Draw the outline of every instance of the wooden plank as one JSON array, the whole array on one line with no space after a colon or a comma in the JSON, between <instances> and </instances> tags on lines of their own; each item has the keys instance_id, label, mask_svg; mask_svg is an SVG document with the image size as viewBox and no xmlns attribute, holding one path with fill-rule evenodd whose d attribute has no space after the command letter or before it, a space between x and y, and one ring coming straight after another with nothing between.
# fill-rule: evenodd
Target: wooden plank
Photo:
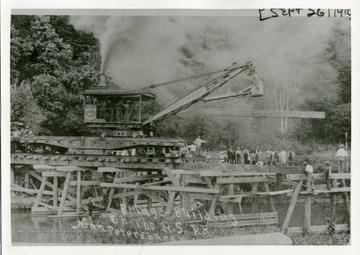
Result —
<instances>
[{"instance_id":1,"label":"wooden plank","mask_svg":"<svg viewBox=\"0 0 360 255\"><path fill-rule=\"evenodd\" d=\"M234 111L224 110L220 111L217 109L209 108L205 108L201 110L203 114L210 116L229 117L249 117L272 118L295 118L318 119L325 119L325 112L315 111L290 111L268 110L242 110Z\"/></svg>"},{"instance_id":2,"label":"wooden plank","mask_svg":"<svg viewBox=\"0 0 360 255\"><path fill-rule=\"evenodd\" d=\"M29 173L27 172L25 172L24 177L24 186L25 188L29 188L29 183L30 185L29 178Z\"/></svg>"},{"instance_id":3,"label":"wooden plank","mask_svg":"<svg viewBox=\"0 0 360 255\"><path fill-rule=\"evenodd\" d=\"M214 188L218 190L218 194L215 195L213 199L209 208L208 214L213 215L215 212L216 205L218 201L222 189L220 184L216 184Z\"/></svg>"},{"instance_id":4,"label":"wooden plank","mask_svg":"<svg viewBox=\"0 0 360 255\"><path fill-rule=\"evenodd\" d=\"M54 207L42 202L40 202L39 205L41 205L51 210L52 210L56 209Z\"/></svg>"},{"instance_id":5,"label":"wooden plank","mask_svg":"<svg viewBox=\"0 0 360 255\"><path fill-rule=\"evenodd\" d=\"M133 182L149 180L160 178L162 178L166 177L166 175L160 174L156 174L154 175L149 175L139 176L135 176L123 178L114 178L114 182L116 183Z\"/></svg>"},{"instance_id":6,"label":"wooden plank","mask_svg":"<svg viewBox=\"0 0 360 255\"><path fill-rule=\"evenodd\" d=\"M332 188L331 190L323 189L325 190L316 189L312 192L304 191L299 193L302 195L306 195L310 193L317 194L325 194L338 193L351 192L351 187L342 187L338 188Z\"/></svg>"},{"instance_id":7,"label":"wooden plank","mask_svg":"<svg viewBox=\"0 0 360 255\"><path fill-rule=\"evenodd\" d=\"M203 177L205 181L210 189L214 189L215 187L211 182L209 178L210 177L204 176L206 177Z\"/></svg>"},{"instance_id":8,"label":"wooden plank","mask_svg":"<svg viewBox=\"0 0 360 255\"><path fill-rule=\"evenodd\" d=\"M270 197L269 195L268 200L268 201L270 205L270 209L273 213L274 212L276 211L274 201L271 195ZM264 188L265 192L270 193L271 193L269 186L267 182L264 183Z\"/></svg>"},{"instance_id":9,"label":"wooden plank","mask_svg":"<svg viewBox=\"0 0 360 255\"><path fill-rule=\"evenodd\" d=\"M284 174L296 174L303 173L303 168L299 166L281 166L265 165L261 166L253 165L231 164L227 163L184 163L182 167L183 170L195 170L200 171L200 176L222 176L223 174L226 176L232 175L237 175L241 176L245 173L249 173L253 174L260 173L260 175L267 174L283 173Z\"/></svg>"},{"instance_id":10,"label":"wooden plank","mask_svg":"<svg viewBox=\"0 0 360 255\"><path fill-rule=\"evenodd\" d=\"M268 225L274 225L278 224L278 219L272 218L274 219L264 219L252 220L248 220L233 222L235 221L221 222L212 222L208 224L208 227L216 228L220 228L235 227L235 226L240 227L249 226Z\"/></svg>"},{"instance_id":11,"label":"wooden plank","mask_svg":"<svg viewBox=\"0 0 360 255\"><path fill-rule=\"evenodd\" d=\"M108 203L106 208L106 212L108 212L111 206L112 201L115 190L114 187L111 187L108 198ZM120 172L115 172L114 179L119 176ZM102 184L103 183L100 183L100 187ZM115 180L112 181L115 182Z\"/></svg>"},{"instance_id":12,"label":"wooden plank","mask_svg":"<svg viewBox=\"0 0 360 255\"><path fill-rule=\"evenodd\" d=\"M56 171L56 166L46 165L33 165L33 169L36 170L51 170Z\"/></svg>"},{"instance_id":13,"label":"wooden plank","mask_svg":"<svg viewBox=\"0 0 360 255\"><path fill-rule=\"evenodd\" d=\"M54 185L53 183L53 206L56 207L58 206L58 178L59 177L55 176L53 178Z\"/></svg>"},{"instance_id":14,"label":"wooden plank","mask_svg":"<svg viewBox=\"0 0 360 255\"><path fill-rule=\"evenodd\" d=\"M194 187L182 187L164 186L151 186L147 187L141 187L142 189L149 190L155 190L174 191L183 192L198 193L208 193L215 194L219 192L217 189L196 188ZM181 194L184 195L188 195L186 194Z\"/></svg>"},{"instance_id":15,"label":"wooden plank","mask_svg":"<svg viewBox=\"0 0 360 255\"><path fill-rule=\"evenodd\" d=\"M239 176L243 177L262 176L275 176L275 173L259 172L248 172L230 171L207 171L201 170L199 173L200 176L207 177L226 177Z\"/></svg>"},{"instance_id":16,"label":"wooden plank","mask_svg":"<svg viewBox=\"0 0 360 255\"><path fill-rule=\"evenodd\" d=\"M83 186L95 186L93 185L97 186L100 185L101 181L80 181L80 185ZM75 181L70 181L70 186L77 186L77 183L79 182Z\"/></svg>"},{"instance_id":17,"label":"wooden plank","mask_svg":"<svg viewBox=\"0 0 360 255\"><path fill-rule=\"evenodd\" d=\"M81 204L81 171L77 171L77 184L76 201L76 214L78 215L80 214Z\"/></svg>"},{"instance_id":18,"label":"wooden plank","mask_svg":"<svg viewBox=\"0 0 360 255\"><path fill-rule=\"evenodd\" d=\"M76 171L87 171L94 170L94 168L85 167L79 166L58 166L57 165L56 170L61 172Z\"/></svg>"},{"instance_id":19,"label":"wooden plank","mask_svg":"<svg viewBox=\"0 0 360 255\"><path fill-rule=\"evenodd\" d=\"M286 179L291 181L295 181L306 180L307 178L305 174L288 174L287 176L286 174ZM314 180L324 179L325 177L326 176L322 173L323 174L316 174L312 175L314 176Z\"/></svg>"},{"instance_id":20,"label":"wooden plank","mask_svg":"<svg viewBox=\"0 0 360 255\"><path fill-rule=\"evenodd\" d=\"M330 179L351 179L351 173L331 173L329 176Z\"/></svg>"},{"instance_id":21,"label":"wooden plank","mask_svg":"<svg viewBox=\"0 0 360 255\"><path fill-rule=\"evenodd\" d=\"M35 202L33 206L33 208L35 208L39 207L39 204L45 188L48 176L47 178L46 176L42 178L42 180L41 185L37 194L37 196Z\"/></svg>"},{"instance_id":22,"label":"wooden plank","mask_svg":"<svg viewBox=\"0 0 360 255\"><path fill-rule=\"evenodd\" d=\"M288 194L293 192L292 188L291 190L287 190L271 191L259 192L253 193L256 195L272 196L280 195L284 194ZM267 190L266 187L265 190Z\"/></svg>"},{"instance_id":23,"label":"wooden plank","mask_svg":"<svg viewBox=\"0 0 360 255\"><path fill-rule=\"evenodd\" d=\"M251 183L251 193L254 194L258 191L258 183ZM253 214L256 210L256 204L257 206L258 211L259 209L259 204L255 201L251 203L251 210ZM258 199L260 198L256 197L257 201L258 201Z\"/></svg>"},{"instance_id":24,"label":"wooden plank","mask_svg":"<svg viewBox=\"0 0 360 255\"><path fill-rule=\"evenodd\" d=\"M295 188L293 195L291 199L289 207L283 223L281 232L284 234L286 233L290 223L292 216L300 191L303 184L303 180L299 181Z\"/></svg>"},{"instance_id":25,"label":"wooden plank","mask_svg":"<svg viewBox=\"0 0 360 255\"><path fill-rule=\"evenodd\" d=\"M310 194L311 195L306 195L305 200L305 215L304 222L304 232L306 235L310 233L311 221L311 207L312 195Z\"/></svg>"},{"instance_id":26,"label":"wooden plank","mask_svg":"<svg viewBox=\"0 0 360 255\"><path fill-rule=\"evenodd\" d=\"M66 179L64 185L64 189L62 193L61 200L60 198L60 203L57 215L60 216L62 214L65 202L69 187L71 175L71 171L67 172L67 174Z\"/></svg>"},{"instance_id":27,"label":"wooden plank","mask_svg":"<svg viewBox=\"0 0 360 255\"><path fill-rule=\"evenodd\" d=\"M278 217L278 213L276 212L269 212L265 213L259 213L241 214L233 214L230 220L229 217L227 217L223 219L219 216L218 215L216 219L214 216L210 217L210 221L209 219L208 222L218 222L233 221L235 217L235 219L240 221L245 220L254 220L272 218L276 218Z\"/></svg>"},{"instance_id":28,"label":"wooden plank","mask_svg":"<svg viewBox=\"0 0 360 255\"><path fill-rule=\"evenodd\" d=\"M268 178L266 177L252 177L234 178L230 178L218 177L216 181L217 184L229 184L242 183L246 183L263 182L267 182L268 180Z\"/></svg>"},{"instance_id":29,"label":"wooden plank","mask_svg":"<svg viewBox=\"0 0 360 255\"><path fill-rule=\"evenodd\" d=\"M252 195L251 193L247 193L247 194L236 195L230 196L220 196L218 199L218 201L223 202L227 202L238 203L242 201L242 198L247 197L253 196Z\"/></svg>"},{"instance_id":30,"label":"wooden plank","mask_svg":"<svg viewBox=\"0 0 360 255\"><path fill-rule=\"evenodd\" d=\"M42 176L53 177L66 177L67 173L65 172L42 172Z\"/></svg>"},{"instance_id":31,"label":"wooden plank","mask_svg":"<svg viewBox=\"0 0 360 255\"><path fill-rule=\"evenodd\" d=\"M347 192L343 192L345 193L342 193L343 201L345 207L349 216L350 216L351 212L350 208L350 204L349 197ZM341 179L341 185L344 189L346 186L346 184L344 179Z\"/></svg>"},{"instance_id":32,"label":"wooden plank","mask_svg":"<svg viewBox=\"0 0 360 255\"><path fill-rule=\"evenodd\" d=\"M142 187L144 187L160 184L164 184L171 183L171 180L167 179L169 178L165 178L161 181L151 182L143 184Z\"/></svg>"},{"instance_id":33,"label":"wooden plank","mask_svg":"<svg viewBox=\"0 0 360 255\"><path fill-rule=\"evenodd\" d=\"M169 193L169 197L167 203L166 213L168 214L172 214L170 213L172 212L175 198L176 192L172 191L170 192Z\"/></svg>"},{"instance_id":34,"label":"wooden plank","mask_svg":"<svg viewBox=\"0 0 360 255\"><path fill-rule=\"evenodd\" d=\"M191 175L200 174L200 171L196 170L192 170L176 169L171 169L171 172L175 175L179 174L182 175Z\"/></svg>"},{"instance_id":35,"label":"wooden plank","mask_svg":"<svg viewBox=\"0 0 360 255\"><path fill-rule=\"evenodd\" d=\"M212 200L214 199L214 195L207 194L203 194L189 193L190 198L196 200Z\"/></svg>"},{"instance_id":36,"label":"wooden plank","mask_svg":"<svg viewBox=\"0 0 360 255\"><path fill-rule=\"evenodd\" d=\"M38 194L39 192L39 190L33 189L28 188L30 189L28 189L20 186L16 184L12 184L11 187L11 191L22 192L30 194ZM52 195L52 191L48 191L44 190L43 193L45 195Z\"/></svg>"}]
</instances>

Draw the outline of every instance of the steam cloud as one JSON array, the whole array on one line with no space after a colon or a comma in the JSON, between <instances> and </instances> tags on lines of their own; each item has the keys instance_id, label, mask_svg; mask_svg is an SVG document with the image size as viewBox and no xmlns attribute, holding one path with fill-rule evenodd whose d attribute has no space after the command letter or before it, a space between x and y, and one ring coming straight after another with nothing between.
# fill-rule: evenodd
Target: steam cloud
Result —
<instances>
[{"instance_id":1,"label":"steam cloud","mask_svg":"<svg viewBox=\"0 0 360 255\"><path fill-rule=\"evenodd\" d=\"M334 25L335 21L331 19L299 17L288 19L284 18L272 19L262 23L257 16L238 17L232 16L183 17L179 16L170 17L164 16L74 16L70 19L76 28L85 30L92 31L101 43L102 72L113 77L115 82L124 88L137 88L147 86L153 83L158 83L177 79L208 71L225 68L235 62L242 64L248 61L252 61L259 76L264 79L267 91L273 86L282 82L284 78L295 73L300 82L305 82L313 71L313 65L308 64L324 49L331 34L331 29ZM164 104L172 98L181 94L201 83L190 80L182 83L159 88L155 92L158 96L159 101ZM231 81L232 85L241 87L241 78Z\"/></svg>"}]
</instances>

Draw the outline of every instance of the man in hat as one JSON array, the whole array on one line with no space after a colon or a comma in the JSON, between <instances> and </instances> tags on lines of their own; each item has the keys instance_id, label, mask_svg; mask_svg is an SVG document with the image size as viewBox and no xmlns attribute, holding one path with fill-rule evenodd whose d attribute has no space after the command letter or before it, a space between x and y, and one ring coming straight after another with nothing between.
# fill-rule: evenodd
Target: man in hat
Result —
<instances>
[{"instance_id":1,"label":"man in hat","mask_svg":"<svg viewBox=\"0 0 360 255\"><path fill-rule=\"evenodd\" d=\"M330 163L329 161L325 161L325 165L326 165L324 173L325 173L325 177L327 189L330 190L331 190L330 180L331 168Z\"/></svg>"},{"instance_id":2,"label":"man in hat","mask_svg":"<svg viewBox=\"0 0 360 255\"><path fill-rule=\"evenodd\" d=\"M337 172L342 173L344 170L344 163L348 156L348 154L344 148L344 145L342 144L340 144L339 148L336 153L336 157L338 164L338 169L339 171Z\"/></svg>"},{"instance_id":3,"label":"man in hat","mask_svg":"<svg viewBox=\"0 0 360 255\"><path fill-rule=\"evenodd\" d=\"M235 151L236 157L236 164L241 164L241 152L240 147L237 147L237 150Z\"/></svg>"},{"instance_id":4,"label":"man in hat","mask_svg":"<svg viewBox=\"0 0 360 255\"><path fill-rule=\"evenodd\" d=\"M305 168L304 170L307 178L307 182L306 184L307 188L307 192L310 192L314 190L313 177L313 168L308 162L304 162L303 164Z\"/></svg>"}]
</instances>

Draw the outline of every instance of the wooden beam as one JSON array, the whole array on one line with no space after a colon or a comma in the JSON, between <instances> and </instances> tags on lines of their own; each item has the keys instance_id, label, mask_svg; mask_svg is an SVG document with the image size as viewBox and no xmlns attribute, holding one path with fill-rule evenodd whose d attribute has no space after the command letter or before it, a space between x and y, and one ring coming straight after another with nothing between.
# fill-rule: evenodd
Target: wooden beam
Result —
<instances>
[{"instance_id":1,"label":"wooden beam","mask_svg":"<svg viewBox=\"0 0 360 255\"><path fill-rule=\"evenodd\" d=\"M45 177L43 176L52 177L56 177L54 176L59 177L66 177L67 173L65 172L59 172L53 171L55 172L42 172L42 176Z\"/></svg>"},{"instance_id":2,"label":"wooden beam","mask_svg":"<svg viewBox=\"0 0 360 255\"><path fill-rule=\"evenodd\" d=\"M158 174L154 175L150 175L138 176L134 176L122 178L115 178L114 181L116 183L133 182L148 180L150 180L158 178L163 178L167 176L162 174L161 174Z\"/></svg>"},{"instance_id":3,"label":"wooden beam","mask_svg":"<svg viewBox=\"0 0 360 255\"><path fill-rule=\"evenodd\" d=\"M11 191L22 192L30 194L38 194L39 192L39 190L33 189L27 188L29 189L20 186L16 184L12 184L11 187ZM52 195L52 193L53 192L49 191L44 190L43 193L45 195Z\"/></svg>"},{"instance_id":4,"label":"wooden beam","mask_svg":"<svg viewBox=\"0 0 360 255\"><path fill-rule=\"evenodd\" d=\"M271 211L274 212L276 211L273 199L273 197L271 196L268 197L268 203L269 201ZM269 186L267 182L264 183L264 188L265 192L269 192L269 193L271 192Z\"/></svg>"},{"instance_id":5,"label":"wooden beam","mask_svg":"<svg viewBox=\"0 0 360 255\"><path fill-rule=\"evenodd\" d=\"M310 194L305 196L305 207L304 224L304 234L308 235L311 231L310 229L311 227L311 207L312 195Z\"/></svg>"},{"instance_id":6,"label":"wooden beam","mask_svg":"<svg viewBox=\"0 0 360 255\"><path fill-rule=\"evenodd\" d=\"M80 181L80 185L83 186L95 186L93 185L97 186L100 185L100 181ZM77 186L78 181L71 181L70 184L70 186Z\"/></svg>"},{"instance_id":7,"label":"wooden beam","mask_svg":"<svg viewBox=\"0 0 360 255\"><path fill-rule=\"evenodd\" d=\"M208 213L211 215L215 213L216 204L217 204L219 197L221 193L222 188L220 184L216 184L214 188L218 190L218 194L215 195L211 203Z\"/></svg>"},{"instance_id":8,"label":"wooden beam","mask_svg":"<svg viewBox=\"0 0 360 255\"><path fill-rule=\"evenodd\" d=\"M68 171L67 174L66 179L64 185L63 193L62 194L58 211L57 215L60 216L62 214L65 203L65 202L67 195L69 187L71 176L71 171ZM46 178L45 176L44 178Z\"/></svg>"},{"instance_id":9,"label":"wooden beam","mask_svg":"<svg viewBox=\"0 0 360 255\"><path fill-rule=\"evenodd\" d=\"M56 176L54 176L53 181L54 182L53 189L53 206L56 207L58 206L58 177Z\"/></svg>"},{"instance_id":10,"label":"wooden beam","mask_svg":"<svg viewBox=\"0 0 360 255\"><path fill-rule=\"evenodd\" d=\"M287 180L294 181L306 180L307 178L305 174L287 174L286 177ZM313 175L314 179L315 180L324 179L325 177L326 176L322 173L323 174L315 174Z\"/></svg>"},{"instance_id":11,"label":"wooden beam","mask_svg":"<svg viewBox=\"0 0 360 255\"><path fill-rule=\"evenodd\" d=\"M298 166L285 166L263 165L262 166L252 165L233 164L225 163L208 163L204 164L204 163L189 162L183 164L182 169L185 170L189 170L193 171L193 169L197 169L197 174L200 170L200 176L229 176L234 175L232 176L240 175L238 176L251 175L274 175L275 173L292 174L298 174L304 172L302 167ZM175 172L178 170L174 170Z\"/></svg>"},{"instance_id":12,"label":"wooden beam","mask_svg":"<svg viewBox=\"0 0 360 255\"><path fill-rule=\"evenodd\" d=\"M232 111L222 110L211 108L205 108L200 111L205 115L211 116L228 117L249 117L272 118L290 118L323 119L325 118L325 112L311 111L289 111L267 110L252 110Z\"/></svg>"},{"instance_id":13,"label":"wooden beam","mask_svg":"<svg viewBox=\"0 0 360 255\"><path fill-rule=\"evenodd\" d=\"M80 214L81 204L81 171L79 171L81 170L77 171L77 185L76 202L76 214L78 215Z\"/></svg>"},{"instance_id":14,"label":"wooden beam","mask_svg":"<svg viewBox=\"0 0 360 255\"><path fill-rule=\"evenodd\" d=\"M284 234L286 233L289 226L296 203L303 183L302 179L301 181L299 181L295 188L293 195L291 199L290 203L285 219L283 223L281 232Z\"/></svg>"},{"instance_id":15,"label":"wooden beam","mask_svg":"<svg viewBox=\"0 0 360 255\"><path fill-rule=\"evenodd\" d=\"M329 176L330 179L351 179L351 173L331 173Z\"/></svg>"},{"instance_id":16,"label":"wooden beam","mask_svg":"<svg viewBox=\"0 0 360 255\"><path fill-rule=\"evenodd\" d=\"M216 183L221 184L227 184L244 183L252 183L257 182L255 183L262 182L267 182L268 180L268 178L266 177L252 177L234 178L228 178L218 177Z\"/></svg>"},{"instance_id":17,"label":"wooden beam","mask_svg":"<svg viewBox=\"0 0 360 255\"><path fill-rule=\"evenodd\" d=\"M42 180L40 188L37 194L37 195L33 208L37 208L39 205L42 195L46 185L47 179L47 177L43 177Z\"/></svg>"}]
</instances>

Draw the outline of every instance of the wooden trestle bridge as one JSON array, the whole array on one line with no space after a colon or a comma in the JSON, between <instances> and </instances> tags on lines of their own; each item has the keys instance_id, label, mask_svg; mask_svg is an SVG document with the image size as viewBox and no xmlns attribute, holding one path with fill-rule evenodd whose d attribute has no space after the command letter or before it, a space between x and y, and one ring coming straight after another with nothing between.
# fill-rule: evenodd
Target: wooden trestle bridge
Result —
<instances>
[{"instance_id":1,"label":"wooden trestle bridge","mask_svg":"<svg viewBox=\"0 0 360 255\"><path fill-rule=\"evenodd\" d=\"M168 215L173 214L174 208L180 206L190 211L205 210L210 216L220 210L224 215L232 213L237 220L239 226L278 224L283 233L301 233L324 232L329 230L329 225L311 226L311 207L313 198L321 194L327 194L332 207L332 219L335 218L336 204L341 197L348 214L350 210L350 188L346 179L350 179L350 173L332 173L330 177L332 185L330 190L323 184L316 185L314 192L303 191L306 178L301 167L278 166L232 165L226 163L208 162L184 162L180 159L128 157L96 155L44 155L13 153L11 157L11 191L13 196L19 193L25 193L37 196L30 212L34 215L41 215L51 217L79 217L88 215L88 199L90 195L96 208L95 213L106 213L118 209L119 203L146 208L163 207ZM305 212L304 223L302 227L289 227L294 209L300 197L305 199ZM289 197L289 207L284 221L279 225L275 197L286 193ZM252 206L251 213L246 213L243 207L244 201L249 198L257 198L267 201L267 211L256 211L256 206ZM206 221L211 227L232 227L231 223L225 219ZM351 227L347 224L332 224L333 231L345 231ZM239 184L248 184L251 188L246 192L240 189ZM315 180L324 180L324 173L314 175ZM204 219L191 219L199 222Z\"/></svg>"}]
</instances>

